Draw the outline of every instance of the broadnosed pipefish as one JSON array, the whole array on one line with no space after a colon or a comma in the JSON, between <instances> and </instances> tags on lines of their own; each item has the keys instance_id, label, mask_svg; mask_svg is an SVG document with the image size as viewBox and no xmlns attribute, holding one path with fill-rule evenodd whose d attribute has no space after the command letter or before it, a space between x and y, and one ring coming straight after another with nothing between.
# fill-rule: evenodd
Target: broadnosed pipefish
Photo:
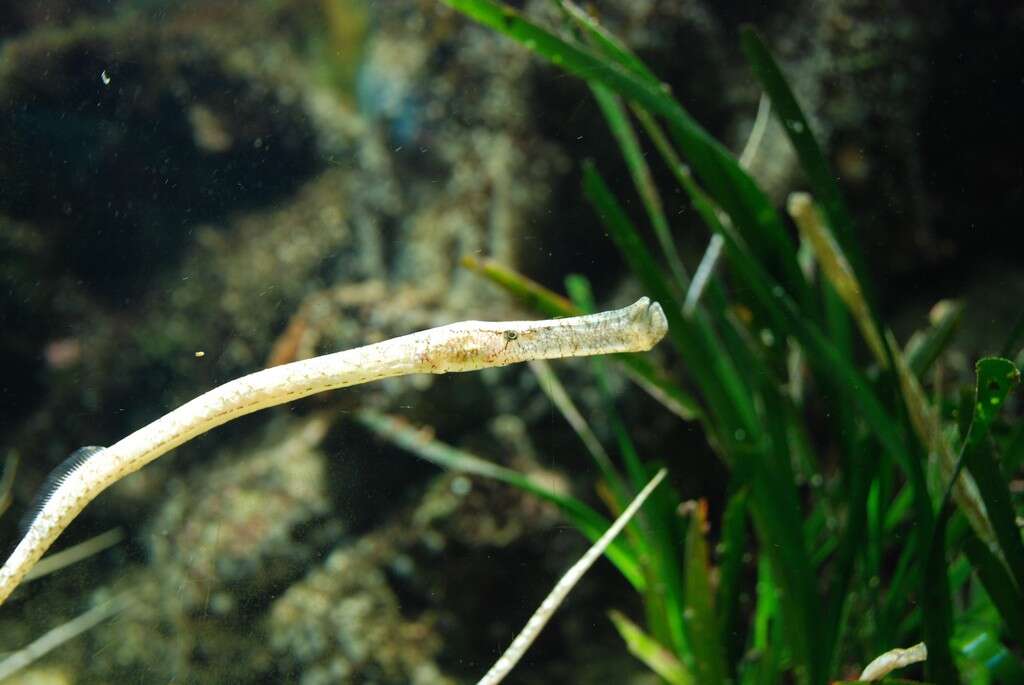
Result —
<instances>
[{"instance_id":1,"label":"broadnosed pipefish","mask_svg":"<svg viewBox=\"0 0 1024 685\"><path fill-rule=\"evenodd\" d=\"M325 391L406 374L463 372L533 360L645 351L653 347L667 332L667 321L660 306L644 297L627 308L581 316L537 321L495 322L467 321L434 328L377 343L265 369L228 382L201 395L108 447L81 448L50 475L27 518L22 538L0 570L0 603L4 602L17 585L76 516L107 487L174 448L226 422L254 411Z\"/></svg>"}]
</instances>

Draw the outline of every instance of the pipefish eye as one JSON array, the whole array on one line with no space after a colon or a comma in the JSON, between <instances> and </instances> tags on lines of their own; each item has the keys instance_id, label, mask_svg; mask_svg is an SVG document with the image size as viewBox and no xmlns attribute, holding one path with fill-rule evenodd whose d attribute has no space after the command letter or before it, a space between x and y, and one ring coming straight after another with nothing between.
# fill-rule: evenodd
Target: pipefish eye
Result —
<instances>
[{"instance_id":1,"label":"pipefish eye","mask_svg":"<svg viewBox=\"0 0 1024 685\"><path fill-rule=\"evenodd\" d=\"M503 332L503 336L506 342L510 342L516 340L518 337L518 332L511 330L506 330Z\"/></svg>"}]
</instances>

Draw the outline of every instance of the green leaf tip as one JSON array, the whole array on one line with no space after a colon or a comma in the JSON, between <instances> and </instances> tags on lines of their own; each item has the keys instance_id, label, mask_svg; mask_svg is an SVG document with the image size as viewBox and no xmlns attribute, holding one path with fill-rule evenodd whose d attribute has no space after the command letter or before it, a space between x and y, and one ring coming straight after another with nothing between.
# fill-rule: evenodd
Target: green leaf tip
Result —
<instances>
[{"instance_id":1,"label":"green leaf tip","mask_svg":"<svg viewBox=\"0 0 1024 685\"><path fill-rule=\"evenodd\" d=\"M982 421L986 425L992 421L1004 403L1010 392L1020 383L1021 377L1020 372L1010 360L999 357L990 357L979 360L976 365L977 383L977 394L975 407L976 419Z\"/></svg>"}]
</instances>

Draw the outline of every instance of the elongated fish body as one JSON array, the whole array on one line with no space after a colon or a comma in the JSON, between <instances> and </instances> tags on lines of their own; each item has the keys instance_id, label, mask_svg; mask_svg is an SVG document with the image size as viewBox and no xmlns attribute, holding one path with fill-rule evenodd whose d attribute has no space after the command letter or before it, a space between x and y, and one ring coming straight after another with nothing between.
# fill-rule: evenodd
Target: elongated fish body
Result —
<instances>
[{"instance_id":1,"label":"elongated fish body","mask_svg":"<svg viewBox=\"0 0 1024 685\"><path fill-rule=\"evenodd\" d=\"M614 311L561 319L494 323L474 321L456 323L349 350L273 367L230 381L190 401L108 447L84 447L72 454L47 480L25 522L22 538L0 570L0 604L7 598L30 569L85 506L110 485L185 442L237 417L324 391L406 374L462 372L532 360L644 351L656 344L667 332L667 321L660 306L644 298L630 306Z\"/></svg>"}]
</instances>

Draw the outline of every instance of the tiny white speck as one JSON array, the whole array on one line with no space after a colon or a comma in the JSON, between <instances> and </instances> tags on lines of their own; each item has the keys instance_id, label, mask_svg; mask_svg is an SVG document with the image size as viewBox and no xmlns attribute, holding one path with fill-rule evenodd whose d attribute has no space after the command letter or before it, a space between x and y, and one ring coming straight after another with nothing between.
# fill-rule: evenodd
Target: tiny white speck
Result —
<instances>
[{"instance_id":1,"label":"tiny white speck","mask_svg":"<svg viewBox=\"0 0 1024 685\"><path fill-rule=\"evenodd\" d=\"M200 358L205 356L205 352L200 350L195 352L194 355L196 358Z\"/></svg>"},{"instance_id":2,"label":"tiny white speck","mask_svg":"<svg viewBox=\"0 0 1024 685\"><path fill-rule=\"evenodd\" d=\"M101 82L105 85L109 85L111 82L111 78L104 69L100 75Z\"/></svg>"}]
</instances>

